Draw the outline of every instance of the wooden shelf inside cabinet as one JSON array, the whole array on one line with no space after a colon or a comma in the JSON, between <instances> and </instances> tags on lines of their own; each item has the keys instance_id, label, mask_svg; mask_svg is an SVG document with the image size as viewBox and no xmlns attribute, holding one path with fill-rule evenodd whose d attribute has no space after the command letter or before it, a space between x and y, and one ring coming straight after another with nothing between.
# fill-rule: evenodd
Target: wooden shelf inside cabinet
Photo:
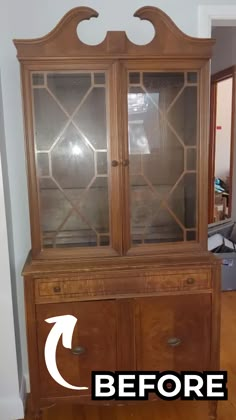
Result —
<instances>
[{"instance_id":1,"label":"wooden shelf inside cabinet","mask_svg":"<svg viewBox=\"0 0 236 420\"><path fill-rule=\"evenodd\" d=\"M102 43L93 46L84 44L77 35L77 26L84 20L99 16L97 12L87 7L78 7L68 12L51 32L42 38L14 41L21 67L27 161L32 248L24 268L25 295L32 410L37 419L41 409L56 403L65 402L91 403L90 375L92 370L141 370L180 369L218 370L219 364L220 261L207 252L207 166L209 62L214 40L193 38L183 34L166 14L154 7L142 7L134 16L151 22L156 32L152 41L146 45L134 45L122 31L109 31ZM72 349L65 348L59 339L56 354L57 366L65 381L75 386L83 382L89 389L78 393L55 382L47 368L44 353L45 344L52 326L44 320L66 315L73 315L77 321L73 334ZM216 420L216 403L209 403L209 419Z\"/></svg>"}]
</instances>

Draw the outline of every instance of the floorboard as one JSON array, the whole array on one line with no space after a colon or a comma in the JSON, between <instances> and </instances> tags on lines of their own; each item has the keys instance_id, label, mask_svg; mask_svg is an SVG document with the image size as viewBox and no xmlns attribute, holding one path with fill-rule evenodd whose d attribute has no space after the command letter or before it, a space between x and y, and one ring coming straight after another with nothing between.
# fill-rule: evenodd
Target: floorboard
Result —
<instances>
[{"instance_id":1,"label":"floorboard","mask_svg":"<svg viewBox=\"0 0 236 420\"><path fill-rule=\"evenodd\" d=\"M169 402L161 401L157 403L139 403L134 406L126 406L112 407L106 406L102 407L73 405L69 406L56 406L44 411L42 420L150 420L207 420L207 402L187 402L181 401ZM228 371L228 385L229 401L219 402L218 416L218 420L236 420L236 324L236 292L223 292L222 297L221 341L221 368ZM28 412L24 420L33 420Z\"/></svg>"}]
</instances>

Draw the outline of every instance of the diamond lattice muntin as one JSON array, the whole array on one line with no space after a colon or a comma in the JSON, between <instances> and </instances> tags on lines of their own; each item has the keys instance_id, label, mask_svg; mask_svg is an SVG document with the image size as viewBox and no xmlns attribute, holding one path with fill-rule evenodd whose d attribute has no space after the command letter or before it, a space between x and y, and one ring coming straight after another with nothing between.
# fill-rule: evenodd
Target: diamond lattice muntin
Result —
<instances>
[{"instance_id":1,"label":"diamond lattice muntin","mask_svg":"<svg viewBox=\"0 0 236 420\"><path fill-rule=\"evenodd\" d=\"M135 245L152 243L197 240L196 210L197 196L196 179L197 157L197 72L176 72L130 72L129 77L128 110L129 136L131 214L131 230L132 240Z\"/></svg>"},{"instance_id":2,"label":"diamond lattice muntin","mask_svg":"<svg viewBox=\"0 0 236 420\"><path fill-rule=\"evenodd\" d=\"M37 170L39 181L41 216L41 225L44 247L105 246L110 245L107 168L107 142L106 91L106 76L104 72L42 72L32 75L35 141L37 160Z\"/></svg>"}]
</instances>

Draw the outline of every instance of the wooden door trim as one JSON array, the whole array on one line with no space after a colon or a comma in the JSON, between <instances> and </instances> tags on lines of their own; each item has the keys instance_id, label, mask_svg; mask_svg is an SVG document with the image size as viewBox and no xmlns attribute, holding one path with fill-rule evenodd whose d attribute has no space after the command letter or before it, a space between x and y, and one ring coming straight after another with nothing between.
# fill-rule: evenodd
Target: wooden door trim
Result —
<instances>
[{"instance_id":1,"label":"wooden door trim","mask_svg":"<svg viewBox=\"0 0 236 420\"><path fill-rule=\"evenodd\" d=\"M114 62L111 67L108 96L109 94L109 105L110 117L109 121L110 141L108 141L108 146L110 150L110 159L108 173L108 177L110 185L110 193L111 199L109 203L111 224L110 232L112 248L120 255L122 255L122 228L123 224L122 207L122 191L121 187L122 183L122 176L120 168L120 164L122 160L122 146L119 141L120 135L120 125L121 123L119 109L121 109L120 98L119 74L120 70L119 62ZM118 166L112 166L115 161Z\"/></svg>"},{"instance_id":2,"label":"wooden door trim","mask_svg":"<svg viewBox=\"0 0 236 420\"><path fill-rule=\"evenodd\" d=\"M211 92L210 115L210 121L209 144L209 169L208 184L209 182L208 191L208 223L214 223L214 186L213 181L215 174L215 150L216 134L215 130L216 126L216 117L217 95L217 84L222 81L226 80L231 77L233 81L232 90L232 101L231 124L231 136L230 159L229 189L229 214L231 214L232 208L232 187L233 169L234 147L235 119L234 117L236 109L235 102L236 97L235 93L236 85L236 64L212 75L211 78Z\"/></svg>"},{"instance_id":3,"label":"wooden door trim","mask_svg":"<svg viewBox=\"0 0 236 420\"><path fill-rule=\"evenodd\" d=\"M215 142L216 112L216 107L217 87L217 83L213 83L211 80L210 104L210 119L209 142L209 151L208 156L209 154L208 163L208 223L214 223L214 184L213 179L214 181L215 167Z\"/></svg>"},{"instance_id":4,"label":"wooden door trim","mask_svg":"<svg viewBox=\"0 0 236 420\"><path fill-rule=\"evenodd\" d=\"M233 184L234 158L235 138L235 130L236 126L235 123L236 103L235 104L236 98L236 93L235 95L236 87L236 66L233 66L232 75L232 97L231 126L231 138L230 159L230 182L229 189L230 187L229 194L229 213L231 216L232 210L232 202Z\"/></svg>"}]
</instances>

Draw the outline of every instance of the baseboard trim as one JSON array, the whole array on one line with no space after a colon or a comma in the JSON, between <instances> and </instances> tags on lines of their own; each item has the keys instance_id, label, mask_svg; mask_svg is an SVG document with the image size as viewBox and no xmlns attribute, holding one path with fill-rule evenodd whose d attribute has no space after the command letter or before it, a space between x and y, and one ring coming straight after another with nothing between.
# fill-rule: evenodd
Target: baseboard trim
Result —
<instances>
[{"instance_id":1,"label":"baseboard trim","mask_svg":"<svg viewBox=\"0 0 236 420\"><path fill-rule=\"evenodd\" d=\"M23 376L22 379L20 386L20 397L22 401L24 408L24 410L26 406L27 390L27 381L26 376Z\"/></svg>"},{"instance_id":2,"label":"baseboard trim","mask_svg":"<svg viewBox=\"0 0 236 420\"><path fill-rule=\"evenodd\" d=\"M20 419L24 418L24 408L22 399L21 399L19 395L18 397L12 397L5 399L0 399L0 416L1 420L11 420Z\"/></svg>"},{"instance_id":3,"label":"baseboard trim","mask_svg":"<svg viewBox=\"0 0 236 420\"><path fill-rule=\"evenodd\" d=\"M26 388L26 394L29 394L30 392L30 384L29 375L27 372L25 375L24 373L24 377Z\"/></svg>"}]
</instances>

